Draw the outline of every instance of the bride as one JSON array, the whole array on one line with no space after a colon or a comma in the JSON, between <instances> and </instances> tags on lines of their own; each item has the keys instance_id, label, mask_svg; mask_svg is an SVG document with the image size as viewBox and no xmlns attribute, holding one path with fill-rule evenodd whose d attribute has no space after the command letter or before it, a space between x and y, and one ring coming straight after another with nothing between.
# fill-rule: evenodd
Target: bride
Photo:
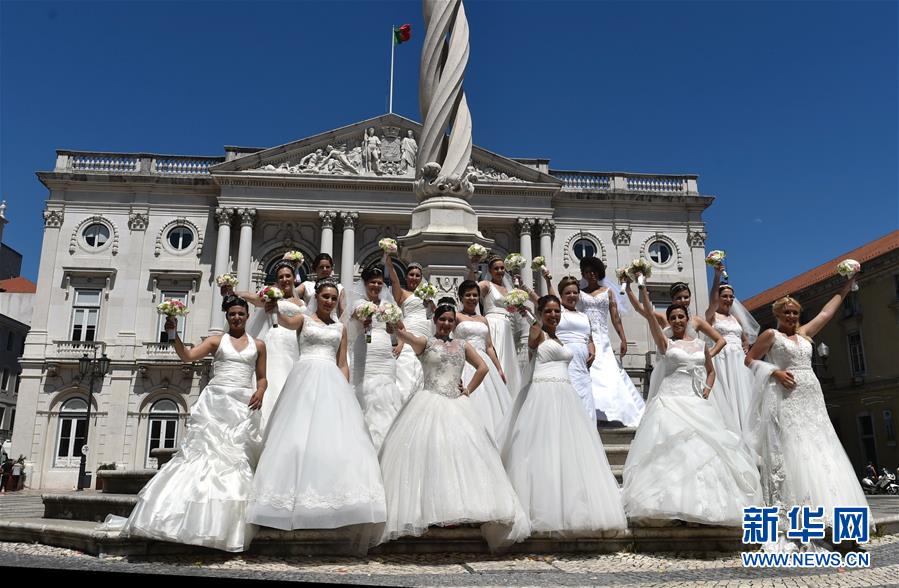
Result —
<instances>
[{"instance_id":1,"label":"bride","mask_svg":"<svg viewBox=\"0 0 899 588\"><path fill-rule=\"evenodd\" d=\"M298 338L301 354L288 377L264 439L262 452L253 482L253 490L247 512L247 520L254 524L281 529L328 529L357 524L382 523L385 519L384 493L377 456L365 426L361 411L350 384L347 363L347 336L343 325L331 317L339 301L339 293L334 279L326 278L317 282L312 315L278 315L281 324Z\"/></svg>"},{"instance_id":2,"label":"bride","mask_svg":"<svg viewBox=\"0 0 899 588\"><path fill-rule=\"evenodd\" d=\"M414 291L423 282L422 266L414 261L407 266L406 281L407 288L403 288L389 253L385 253L384 263L390 277L393 296L402 309L404 326L415 334L422 337L430 337L433 332L432 323L428 317L434 307L432 302L422 300ZM421 365L411 348L400 341L394 351L397 361L397 379L405 401L422 387L422 370Z\"/></svg>"}]
</instances>

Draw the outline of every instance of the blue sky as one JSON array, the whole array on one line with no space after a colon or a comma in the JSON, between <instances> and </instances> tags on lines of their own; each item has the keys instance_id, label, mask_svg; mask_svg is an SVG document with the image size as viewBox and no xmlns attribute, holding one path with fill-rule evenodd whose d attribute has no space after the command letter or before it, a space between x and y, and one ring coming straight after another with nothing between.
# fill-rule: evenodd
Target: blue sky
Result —
<instances>
[{"instance_id":1,"label":"blue sky","mask_svg":"<svg viewBox=\"0 0 899 588\"><path fill-rule=\"evenodd\" d=\"M700 191L718 198L706 214L710 247L728 250L729 274L744 298L899 227L899 156L897 2L814 2L523 2L475 0L466 3L471 32L471 53L465 86L473 116L475 144L505 155L549 157L554 168L700 174ZM0 1L0 195L10 202L4 242L25 254L24 276L36 280L42 227L40 212L47 194L33 172L53 168L56 148L221 155L223 145L273 146L386 112L390 25L412 23L414 40L397 48L395 111L418 121L417 72L423 33L420 2L20 2Z\"/></svg>"}]
</instances>

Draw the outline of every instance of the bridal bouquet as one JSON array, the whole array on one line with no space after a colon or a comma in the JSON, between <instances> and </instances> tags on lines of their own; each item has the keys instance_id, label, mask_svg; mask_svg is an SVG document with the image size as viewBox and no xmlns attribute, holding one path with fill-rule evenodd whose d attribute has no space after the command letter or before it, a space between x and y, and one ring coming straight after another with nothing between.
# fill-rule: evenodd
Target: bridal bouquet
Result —
<instances>
[{"instance_id":1,"label":"bridal bouquet","mask_svg":"<svg viewBox=\"0 0 899 588\"><path fill-rule=\"evenodd\" d=\"M387 302L382 302L377 309L376 320L389 324L394 324L402 320L403 314L400 308L395 304Z\"/></svg>"},{"instance_id":2,"label":"bridal bouquet","mask_svg":"<svg viewBox=\"0 0 899 588\"><path fill-rule=\"evenodd\" d=\"M646 260L642 258L638 258L629 265L626 270L627 276L633 281L637 282L638 287L645 287L645 279L651 277L651 264Z\"/></svg>"},{"instance_id":3,"label":"bridal bouquet","mask_svg":"<svg viewBox=\"0 0 899 588\"><path fill-rule=\"evenodd\" d=\"M185 316L190 311L182 301L174 299L167 299L157 305L157 313L169 317ZM168 341L173 341L177 335L177 329L167 329Z\"/></svg>"},{"instance_id":4,"label":"bridal bouquet","mask_svg":"<svg viewBox=\"0 0 899 588\"><path fill-rule=\"evenodd\" d=\"M526 263L525 258L519 253L510 253L504 260L505 267L507 271L514 273L519 273L521 269Z\"/></svg>"},{"instance_id":5,"label":"bridal bouquet","mask_svg":"<svg viewBox=\"0 0 899 588\"><path fill-rule=\"evenodd\" d=\"M511 289L502 300L502 302L507 311L512 313L519 312L522 308L526 308L525 305L529 299L529 295L526 291L519 289Z\"/></svg>"},{"instance_id":6,"label":"bridal bouquet","mask_svg":"<svg viewBox=\"0 0 899 588\"><path fill-rule=\"evenodd\" d=\"M217 285L220 287L230 286L232 288L236 287L239 283L238 279L234 276L230 274L222 274L217 277L216 280Z\"/></svg>"},{"instance_id":7,"label":"bridal bouquet","mask_svg":"<svg viewBox=\"0 0 899 588\"><path fill-rule=\"evenodd\" d=\"M546 266L546 261L544 256L538 256L532 259L531 266L532 270L537 271Z\"/></svg>"},{"instance_id":8,"label":"bridal bouquet","mask_svg":"<svg viewBox=\"0 0 899 588\"><path fill-rule=\"evenodd\" d=\"M478 262L487 256L488 250L484 247L480 245L475 243L468 247L467 251L469 258L476 259Z\"/></svg>"},{"instance_id":9,"label":"bridal bouquet","mask_svg":"<svg viewBox=\"0 0 899 588\"><path fill-rule=\"evenodd\" d=\"M369 301L365 301L358 305L354 311L356 317L363 322L377 313L379 308L373 303ZM366 343L371 343L371 327L369 325L365 327Z\"/></svg>"},{"instance_id":10,"label":"bridal bouquet","mask_svg":"<svg viewBox=\"0 0 899 588\"><path fill-rule=\"evenodd\" d=\"M859 272L861 267L858 261L851 259L845 259L838 264L837 269L838 274L848 279L852 278L855 274ZM856 282L852 287L852 291L858 290L858 285Z\"/></svg>"},{"instance_id":11,"label":"bridal bouquet","mask_svg":"<svg viewBox=\"0 0 899 588\"><path fill-rule=\"evenodd\" d=\"M392 254L396 254L398 250L398 246L396 240L391 238L384 238L378 241L378 247L386 253Z\"/></svg>"},{"instance_id":12,"label":"bridal bouquet","mask_svg":"<svg viewBox=\"0 0 899 588\"><path fill-rule=\"evenodd\" d=\"M710 266L715 267L719 266L723 266L723 262L726 256L726 252L723 250L713 250L706 256L705 263ZM726 271L722 270L722 277L726 280L728 279L728 275Z\"/></svg>"},{"instance_id":13,"label":"bridal bouquet","mask_svg":"<svg viewBox=\"0 0 899 588\"><path fill-rule=\"evenodd\" d=\"M626 281L628 276L628 267L620 267L615 271L616 277L618 281L620 286L619 293L623 295L625 292Z\"/></svg>"},{"instance_id":14,"label":"bridal bouquet","mask_svg":"<svg viewBox=\"0 0 899 588\"><path fill-rule=\"evenodd\" d=\"M265 286L257 292L258 297L265 301L278 301L284 297L283 291L281 289L274 286ZM270 313L271 325L274 329L278 327L278 312L276 310Z\"/></svg>"},{"instance_id":15,"label":"bridal bouquet","mask_svg":"<svg viewBox=\"0 0 899 588\"><path fill-rule=\"evenodd\" d=\"M433 300L437 293L437 289L432 285L427 282L423 282L415 289L414 294L424 301L428 301Z\"/></svg>"},{"instance_id":16,"label":"bridal bouquet","mask_svg":"<svg viewBox=\"0 0 899 588\"><path fill-rule=\"evenodd\" d=\"M304 255L299 251L293 250L295 251L289 251L285 253L282 259L290 261L298 265L303 263L304 259Z\"/></svg>"}]
</instances>

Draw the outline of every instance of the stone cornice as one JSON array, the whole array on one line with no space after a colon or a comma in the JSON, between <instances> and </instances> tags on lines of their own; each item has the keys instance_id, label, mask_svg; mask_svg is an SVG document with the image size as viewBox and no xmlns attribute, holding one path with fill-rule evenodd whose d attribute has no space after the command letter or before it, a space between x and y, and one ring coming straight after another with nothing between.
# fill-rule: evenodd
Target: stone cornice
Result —
<instances>
[{"instance_id":1,"label":"stone cornice","mask_svg":"<svg viewBox=\"0 0 899 588\"><path fill-rule=\"evenodd\" d=\"M572 205L581 206L588 205L592 202L619 203L638 205L660 205L681 208L685 206L693 207L700 211L708 208L715 200L715 196L671 194L648 192L623 191L577 192L566 190L558 193L554 199L554 203L561 206Z\"/></svg>"},{"instance_id":2,"label":"stone cornice","mask_svg":"<svg viewBox=\"0 0 899 588\"><path fill-rule=\"evenodd\" d=\"M204 193L215 193L218 189L210 176L187 176L145 175L105 173L41 172L35 172L38 178L44 186L51 190L74 188L81 190L96 188L103 190L108 190L110 186L118 184L128 186L128 189L141 188L164 188L169 194L172 187L185 188Z\"/></svg>"}]
</instances>

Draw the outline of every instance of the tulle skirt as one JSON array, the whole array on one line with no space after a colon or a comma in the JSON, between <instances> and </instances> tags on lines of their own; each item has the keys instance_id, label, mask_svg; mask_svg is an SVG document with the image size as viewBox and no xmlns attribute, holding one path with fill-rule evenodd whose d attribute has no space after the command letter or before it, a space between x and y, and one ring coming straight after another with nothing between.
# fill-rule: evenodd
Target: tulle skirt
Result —
<instances>
[{"instance_id":1,"label":"tulle skirt","mask_svg":"<svg viewBox=\"0 0 899 588\"><path fill-rule=\"evenodd\" d=\"M123 528L123 532L154 539L196 545L234 552L247 549L255 533L256 528L246 522L246 508L252 485L253 471L261 440L258 411L252 411L246 406L253 392L250 388L221 386L210 383L203 391L191 411L186 434L177 453L150 481L139 493L139 500Z\"/></svg>"},{"instance_id":2,"label":"tulle skirt","mask_svg":"<svg viewBox=\"0 0 899 588\"><path fill-rule=\"evenodd\" d=\"M488 323L490 334L495 351L505 373L507 387L513 398L517 395L522 383L517 351L513 335L512 323L507 315L498 313L487 313L485 317Z\"/></svg>"},{"instance_id":3,"label":"tulle skirt","mask_svg":"<svg viewBox=\"0 0 899 588\"><path fill-rule=\"evenodd\" d=\"M481 383L472 393L469 398L476 412L482 419L491 435L495 439L506 413L512 408L512 397L499 372L493 362L485 352L478 350L482 360L487 364L489 371ZM466 363L461 376L465 386L470 382L476 371L474 367Z\"/></svg>"},{"instance_id":4,"label":"tulle skirt","mask_svg":"<svg viewBox=\"0 0 899 588\"><path fill-rule=\"evenodd\" d=\"M639 425L645 406L642 395L635 387L630 378L617 361L606 336L594 333L593 338L596 351L596 357L590 369L594 402L598 418L607 421L620 421L624 426L633 427Z\"/></svg>"},{"instance_id":5,"label":"tulle skirt","mask_svg":"<svg viewBox=\"0 0 899 588\"><path fill-rule=\"evenodd\" d=\"M613 529L624 529L627 525L619 488L611 470L594 423L584 413L583 405L572 385L562 382L542 382L538 381L521 390L527 396L512 419L504 436L503 461L509 477L529 518L534 532L544 532L563 537L572 537Z\"/></svg>"},{"instance_id":6,"label":"tulle skirt","mask_svg":"<svg viewBox=\"0 0 899 588\"><path fill-rule=\"evenodd\" d=\"M568 370L571 384L580 400L584 410L595 429L597 418L595 401L593 395L593 382L590 370L586 364L589 353L587 345L583 343L574 343L568 342L564 344L573 354L573 358L569 364Z\"/></svg>"},{"instance_id":7,"label":"tulle skirt","mask_svg":"<svg viewBox=\"0 0 899 588\"><path fill-rule=\"evenodd\" d=\"M367 523L382 523L386 517L383 487L377 457L351 386L332 359L306 358L298 361L288 378L265 436L263 451L257 467L247 514L248 521L259 525L281 529L328 529Z\"/></svg>"},{"instance_id":8,"label":"tulle skirt","mask_svg":"<svg viewBox=\"0 0 899 588\"><path fill-rule=\"evenodd\" d=\"M468 397L449 398L425 389L413 396L404 408L390 432L380 453L381 465L387 501L387 524L381 542L408 535L420 536L432 525L444 526L465 523L491 523L482 526L482 532L493 550L529 536L527 518L507 477L496 447Z\"/></svg>"},{"instance_id":9,"label":"tulle skirt","mask_svg":"<svg viewBox=\"0 0 899 588\"><path fill-rule=\"evenodd\" d=\"M710 401L695 395L666 395L665 389L667 382L663 382L658 395L650 401L630 448L624 470L623 495L625 510L629 518L674 519L698 523L738 526L742 523L743 507L761 504L762 500L758 468L738 436L726 429L716 407Z\"/></svg>"},{"instance_id":10,"label":"tulle skirt","mask_svg":"<svg viewBox=\"0 0 899 588\"><path fill-rule=\"evenodd\" d=\"M744 428L748 422L750 406L752 402L753 386L751 371L745 364L745 354L740 347L729 344L713 359L716 376L714 388L710 395L710 399L717 407L728 429L742 437Z\"/></svg>"}]
</instances>

